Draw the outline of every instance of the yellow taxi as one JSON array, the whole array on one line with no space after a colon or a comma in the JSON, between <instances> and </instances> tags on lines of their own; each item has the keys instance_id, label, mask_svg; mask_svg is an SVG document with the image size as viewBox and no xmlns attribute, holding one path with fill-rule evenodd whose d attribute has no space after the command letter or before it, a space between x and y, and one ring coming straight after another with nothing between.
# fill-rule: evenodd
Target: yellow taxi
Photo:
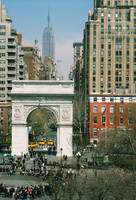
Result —
<instances>
[{"instance_id":1,"label":"yellow taxi","mask_svg":"<svg viewBox=\"0 0 136 200\"><path fill-rule=\"evenodd\" d=\"M38 144L33 142L32 142L27 146L33 148L34 148L38 146Z\"/></svg>"},{"instance_id":2,"label":"yellow taxi","mask_svg":"<svg viewBox=\"0 0 136 200\"><path fill-rule=\"evenodd\" d=\"M44 141L40 141L39 144L40 145L45 145L45 142Z\"/></svg>"},{"instance_id":3,"label":"yellow taxi","mask_svg":"<svg viewBox=\"0 0 136 200\"><path fill-rule=\"evenodd\" d=\"M50 146L54 145L54 143L51 139L50 141L49 139L48 144Z\"/></svg>"}]
</instances>

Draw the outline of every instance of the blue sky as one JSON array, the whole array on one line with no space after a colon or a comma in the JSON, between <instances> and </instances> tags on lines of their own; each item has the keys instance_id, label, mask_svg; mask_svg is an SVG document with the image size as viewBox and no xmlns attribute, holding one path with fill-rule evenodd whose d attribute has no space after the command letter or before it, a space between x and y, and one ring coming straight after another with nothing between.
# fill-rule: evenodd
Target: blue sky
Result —
<instances>
[{"instance_id":1,"label":"blue sky","mask_svg":"<svg viewBox=\"0 0 136 200\"><path fill-rule=\"evenodd\" d=\"M3 4L5 4L8 10L8 15L12 17L13 22L14 26L18 32L22 32L23 36L23 44L28 45L30 44L33 45L36 38L39 42L40 49L41 48L42 36L43 31L47 23L48 8L50 9L51 25L54 31L55 37L55 46L56 46L55 50L56 60L63 60L59 67L61 68L58 71L63 68L63 73L67 73L70 69L70 65L72 65L73 61L73 48L72 46L73 42L81 41L83 37L83 31L85 24L86 19L87 21L88 15L88 11L93 9L93 0L3 0Z\"/></svg>"}]
</instances>

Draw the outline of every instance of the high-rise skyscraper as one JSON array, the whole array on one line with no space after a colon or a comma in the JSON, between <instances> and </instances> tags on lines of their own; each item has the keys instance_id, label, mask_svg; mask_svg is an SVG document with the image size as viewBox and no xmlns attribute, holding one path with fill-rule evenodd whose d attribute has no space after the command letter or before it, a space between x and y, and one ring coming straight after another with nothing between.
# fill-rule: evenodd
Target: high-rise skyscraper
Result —
<instances>
[{"instance_id":1,"label":"high-rise skyscraper","mask_svg":"<svg viewBox=\"0 0 136 200\"><path fill-rule=\"evenodd\" d=\"M8 13L5 5L2 4L2 0L0 0L0 122L1 120L0 127L0 138L2 134L4 139L4 137L7 141L7 137L10 135L11 131L11 98L10 94L12 89L12 81L15 80L24 80L25 78L25 65L23 57L24 57L24 53L22 50L22 46L21 42L22 34L17 32L16 31L13 27L12 20L8 15ZM4 140L3 141L0 142L4 142Z\"/></svg>"},{"instance_id":2,"label":"high-rise skyscraper","mask_svg":"<svg viewBox=\"0 0 136 200\"><path fill-rule=\"evenodd\" d=\"M53 59L54 61L55 57L55 44L54 33L52 27L50 25L50 15L48 11L48 25L49 26L45 27L43 34L42 49L42 61L43 59L43 62L45 57L49 57Z\"/></svg>"},{"instance_id":3,"label":"high-rise skyscraper","mask_svg":"<svg viewBox=\"0 0 136 200\"><path fill-rule=\"evenodd\" d=\"M126 130L129 130L129 126L132 124L131 119L129 112L129 107L132 104L136 105L135 97L136 97L136 0L94 0L94 12L89 12L88 16L88 20L85 24L84 37L84 64L82 80L83 90L84 94L85 116L86 122L89 122L90 126L90 135L93 141L94 140L98 139L100 133L111 128L120 128L126 127Z\"/></svg>"},{"instance_id":4,"label":"high-rise skyscraper","mask_svg":"<svg viewBox=\"0 0 136 200\"><path fill-rule=\"evenodd\" d=\"M128 1L124 0L94 0L94 12L89 12L88 22L86 22L84 42L85 44L85 53L84 51L85 59L85 64L89 70L89 93L115 93L122 88L127 90L130 93L135 93L136 77L136 22L136 0L130 0Z\"/></svg>"}]
</instances>

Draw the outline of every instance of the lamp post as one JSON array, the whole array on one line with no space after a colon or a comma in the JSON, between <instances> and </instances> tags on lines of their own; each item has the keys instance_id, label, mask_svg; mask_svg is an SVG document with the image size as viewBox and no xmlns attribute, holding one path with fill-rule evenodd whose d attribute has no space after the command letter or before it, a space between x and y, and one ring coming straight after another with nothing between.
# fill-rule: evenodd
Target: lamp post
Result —
<instances>
[{"instance_id":1,"label":"lamp post","mask_svg":"<svg viewBox=\"0 0 136 200\"><path fill-rule=\"evenodd\" d=\"M63 148L61 146L60 150L61 154L61 162L60 163L62 168L62 156Z\"/></svg>"},{"instance_id":2,"label":"lamp post","mask_svg":"<svg viewBox=\"0 0 136 200\"><path fill-rule=\"evenodd\" d=\"M78 173L79 175L80 165L80 161L81 153L79 152L76 153L77 161L77 167Z\"/></svg>"}]
</instances>

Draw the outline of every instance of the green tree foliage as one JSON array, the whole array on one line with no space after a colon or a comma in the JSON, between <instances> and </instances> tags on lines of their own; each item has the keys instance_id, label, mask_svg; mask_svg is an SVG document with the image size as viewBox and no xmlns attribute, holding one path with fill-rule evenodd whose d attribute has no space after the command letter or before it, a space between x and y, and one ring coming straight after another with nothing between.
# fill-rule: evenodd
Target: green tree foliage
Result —
<instances>
[{"instance_id":1,"label":"green tree foliage","mask_svg":"<svg viewBox=\"0 0 136 200\"><path fill-rule=\"evenodd\" d=\"M80 147L82 148L85 144L84 129L84 108L81 96L78 94L77 93L74 99L73 110L73 131L74 133L73 137L74 135L73 141L75 146Z\"/></svg>"},{"instance_id":2,"label":"green tree foliage","mask_svg":"<svg viewBox=\"0 0 136 200\"><path fill-rule=\"evenodd\" d=\"M28 124L28 126L31 126L32 128L32 133L36 136L42 133L48 132L47 131L54 125L55 128L56 126L56 119L53 113L50 111L46 109L42 108L38 109L37 109L32 112L29 116L27 120Z\"/></svg>"}]
</instances>

